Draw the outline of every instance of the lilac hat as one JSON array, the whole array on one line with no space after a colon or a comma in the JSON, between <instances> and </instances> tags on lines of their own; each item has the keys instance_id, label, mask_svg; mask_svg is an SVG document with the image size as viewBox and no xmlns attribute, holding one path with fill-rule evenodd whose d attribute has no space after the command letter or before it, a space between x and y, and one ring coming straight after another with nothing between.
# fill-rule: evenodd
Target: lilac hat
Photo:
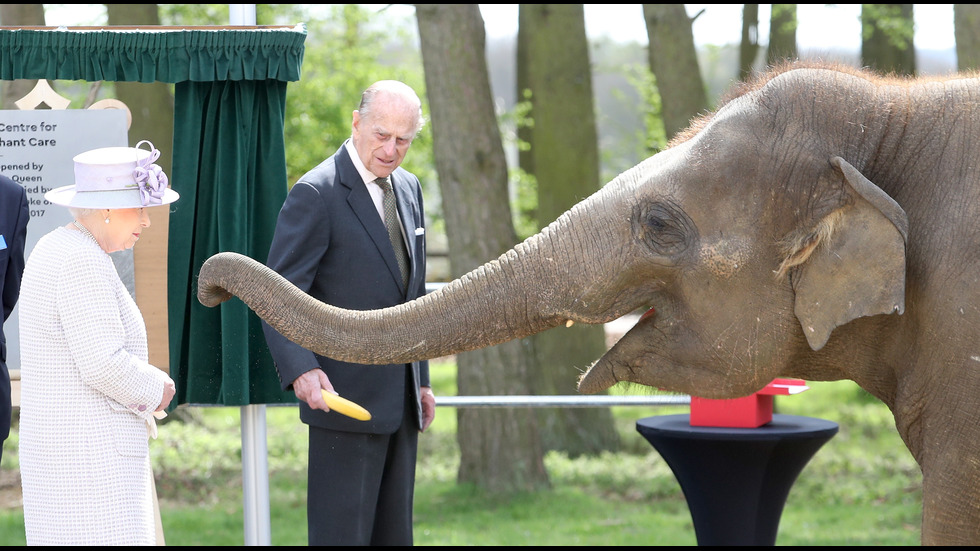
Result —
<instances>
[{"instance_id":1,"label":"lilac hat","mask_svg":"<svg viewBox=\"0 0 980 551\"><path fill-rule=\"evenodd\" d=\"M142 140L134 147L108 147L91 150L78 154L73 158L74 166L75 184L54 189L45 194L45 199L54 204L70 207L100 209L142 208L173 203L180 196L168 186L167 176L158 165L153 164L161 154L148 140ZM140 147L146 143L150 149L146 150Z\"/></svg>"}]
</instances>

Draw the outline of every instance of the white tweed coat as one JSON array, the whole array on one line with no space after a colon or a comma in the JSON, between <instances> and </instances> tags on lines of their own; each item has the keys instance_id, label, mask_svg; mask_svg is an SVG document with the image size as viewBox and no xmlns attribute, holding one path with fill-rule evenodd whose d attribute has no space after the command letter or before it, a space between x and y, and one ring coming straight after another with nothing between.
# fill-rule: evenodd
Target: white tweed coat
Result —
<instances>
[{"instance_id":1,"label":"white tweed coat","mask_svg":"<svg viewBox=\"0 0 980 551\"><path fill-rule=\"evenodd\" d=\"M22 392L19 453L27 544L34 545L152 545L156 544L148 436L157 434L152 412L160 405L167 375L147 362L148 354L145 325L137 306L117 274L110 256L87 234L60 226L40 239L26 262L19 305Z\"/></svg>"}]
</instances>

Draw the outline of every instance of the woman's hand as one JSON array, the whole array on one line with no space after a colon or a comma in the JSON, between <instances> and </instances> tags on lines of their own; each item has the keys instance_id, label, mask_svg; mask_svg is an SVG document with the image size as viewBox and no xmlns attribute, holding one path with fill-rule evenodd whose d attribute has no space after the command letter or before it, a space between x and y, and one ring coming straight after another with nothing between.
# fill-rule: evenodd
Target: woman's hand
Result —
<instances>
[{"instance_id":1,"label":"woman's hand","mask_svg":"<svg viewBox=\"0 0 980 551\"><path fill-rule=\"evenodd\" d=\"M173 380L168 377L165 382L164 387L163 396L161 402L156 411L161 411L168 407L176 392L175 388L175 384Z\"/></svg>"}]
</instances>

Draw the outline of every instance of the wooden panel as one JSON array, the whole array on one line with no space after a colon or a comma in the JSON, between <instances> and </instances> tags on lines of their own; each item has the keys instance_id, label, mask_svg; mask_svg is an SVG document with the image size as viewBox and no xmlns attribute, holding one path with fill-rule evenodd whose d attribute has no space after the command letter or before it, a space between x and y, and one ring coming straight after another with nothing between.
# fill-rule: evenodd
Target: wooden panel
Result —
<instances>
[{"instance_id":1,"label":"wooden panel","mask_svg":"<svg viewBox=\"0 0 980 551\"><path fill-rule=\"evenodd\" d=\"M169 357L167 284L169 219L170 205L148 208L152 226L143 231L139 241L133 249L134 261L134 272L136 301L146 324L149 352L149 363L169 373Z\"/></svg>"}]
</instances>

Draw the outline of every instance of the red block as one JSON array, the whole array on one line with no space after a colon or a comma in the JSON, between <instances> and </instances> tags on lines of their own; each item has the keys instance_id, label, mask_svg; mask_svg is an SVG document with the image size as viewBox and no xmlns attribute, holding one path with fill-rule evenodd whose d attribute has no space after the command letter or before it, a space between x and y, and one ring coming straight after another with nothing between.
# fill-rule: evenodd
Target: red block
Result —
<instances>
[{"instance_id":1,"label":"red block","mask_svg":"<svg viewBox=\"0 0 980 551\"><path fill-rule=\"evenodd\" d=\"M709 399L692 396L690 407L690 426L697 426L748 428L755 428L772 421L773 403L773 396L798 394L808 389L803 380L797 379L783 379L777 378L760 390L748 396L734 399Z\"/></svg>"}]
</instances>

